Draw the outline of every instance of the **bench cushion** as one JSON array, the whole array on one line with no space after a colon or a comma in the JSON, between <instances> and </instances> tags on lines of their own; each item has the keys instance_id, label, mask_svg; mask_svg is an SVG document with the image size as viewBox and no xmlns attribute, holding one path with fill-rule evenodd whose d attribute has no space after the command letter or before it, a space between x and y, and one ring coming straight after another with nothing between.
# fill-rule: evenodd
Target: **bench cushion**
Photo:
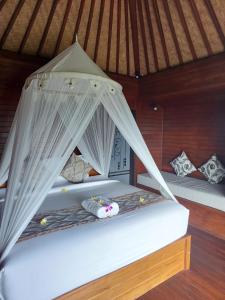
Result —
<instances>
[{"instance_id":1,"label":"bench cushion","mask_svg":"<svg viewBox=\"0 0 225 300\"><path fill-rule=\"evenodd\" d=\"M200 179L188 177L179 177L172 173L164 172L160 172L174 195L189 200L214 208L225 211L225 184L211 184L206 181ZM142 185L147 186L154 189L159 190L159 185L154 178L150 177L149 173L138 174L137 182Z\"/></svg>"}]
</instances>

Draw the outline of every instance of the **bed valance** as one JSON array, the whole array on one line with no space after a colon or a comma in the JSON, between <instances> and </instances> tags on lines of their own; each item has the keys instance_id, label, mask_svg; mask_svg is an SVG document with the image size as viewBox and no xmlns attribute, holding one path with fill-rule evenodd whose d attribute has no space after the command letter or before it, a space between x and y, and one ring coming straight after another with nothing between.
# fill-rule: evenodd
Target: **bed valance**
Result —
<instances>
[{"instance_id":1,"label":"bed valance","mask_svg":"<svg viewBox=\"0 0 225 300\"><path fill-rule=\"evenodd\" d=\"M176 200L161 175L145 143L123 94L121 86L108 78L100 68L93 63L79 45L75 43L46 65L30 76L25 83L15 117L0 165L0 183L8 179L8 187L2 211L0 238L1 263L4 260L44 200L49 190L76 146L80 148L83 155L100 174L108 175L115 127L116 126L145 166L148 171L159 183L162 189L162 193L171 199Z\"/></svg>"}]
</instances>

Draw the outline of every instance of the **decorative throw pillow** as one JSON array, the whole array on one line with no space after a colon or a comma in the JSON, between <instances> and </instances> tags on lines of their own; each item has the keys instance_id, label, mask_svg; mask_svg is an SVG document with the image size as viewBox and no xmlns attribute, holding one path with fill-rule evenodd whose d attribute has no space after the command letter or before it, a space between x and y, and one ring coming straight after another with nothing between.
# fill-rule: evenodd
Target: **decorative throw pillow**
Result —
<instances>
[{"instance_id":1,"label":"decorative throw pillow","mask_svg":"<svg viewBox=\"0 0 225 300\"><path fill-rule=\"evenodd\" d=\"M177 176L179 176L183 177L197 170L190 160L188 158L185 152L183 151L180 156L179 156L172 161L170 163L174 170Z\"/></svg>"},{"instance_id":2,"label":"decorative throw pillow","mask_svg":"<svg viewBox=\"0 0 225 300\"><path fill-rule=\"evenodd\" d=\"M81 155L76 155L73 153L67 162L64 168L61 173L61 177L62 176L69 181L75 183L83 182L84 179L88 177L89 177L89 171L93 168L88 163L83 160Z\"/></svg>"},{"instance_id":3,"label":"decorative throw pillow","mask_svg":"<svg viewBox=\"0 0 225 300\"><path fill-rule=\"evenodd\" d=\"M220 183L223 179L225 176L225 168L222 164L218 159L215 153L208 161L199 168L198 169L207 179L209 183L213 184Z\"/></svg>"}]
</instances>

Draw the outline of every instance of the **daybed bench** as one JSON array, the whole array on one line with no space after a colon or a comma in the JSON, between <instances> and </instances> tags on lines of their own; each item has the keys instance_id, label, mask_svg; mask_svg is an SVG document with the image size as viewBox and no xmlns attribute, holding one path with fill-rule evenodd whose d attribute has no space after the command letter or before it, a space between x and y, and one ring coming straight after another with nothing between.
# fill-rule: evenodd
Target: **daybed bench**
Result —
<instances>
[{"instance_id":1,"label":"daybed bench","mask_svg":"<svg viewBox=\"0 0 225 300\"><path fill-rule=\"evenodd\" d=\"M204 180L188 177L179 177L172 173L164 172L162 171L161 173L173 194L176 196L202 204L225 212L225 184L211 184ZM137 179L137 183L143 186L146 186L159 191L159 185L148 173L142 173L144 174L139 174Z\"/></svg>"}]
</instances>

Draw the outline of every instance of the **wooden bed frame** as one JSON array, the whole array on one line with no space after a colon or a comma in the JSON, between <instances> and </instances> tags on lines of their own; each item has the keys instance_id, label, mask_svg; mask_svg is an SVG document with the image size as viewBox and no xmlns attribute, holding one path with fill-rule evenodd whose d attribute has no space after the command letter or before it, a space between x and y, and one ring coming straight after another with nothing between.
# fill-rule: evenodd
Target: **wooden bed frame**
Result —
<instances>
[{"instance_id":1,"label":"wooden bed frame","mask_svg":"<svg viewBox=\"0 0 225 300\"><path fill-rule=\"evenodd\" d=\"M153 253L129 265L75 289L57 298L59 300L106 300L110 299L130 300L136 299L161 283L183 270L188 270L190 267L190 258L191 236L184 236L184 237Z\"/></svg>"}]
</instances>

